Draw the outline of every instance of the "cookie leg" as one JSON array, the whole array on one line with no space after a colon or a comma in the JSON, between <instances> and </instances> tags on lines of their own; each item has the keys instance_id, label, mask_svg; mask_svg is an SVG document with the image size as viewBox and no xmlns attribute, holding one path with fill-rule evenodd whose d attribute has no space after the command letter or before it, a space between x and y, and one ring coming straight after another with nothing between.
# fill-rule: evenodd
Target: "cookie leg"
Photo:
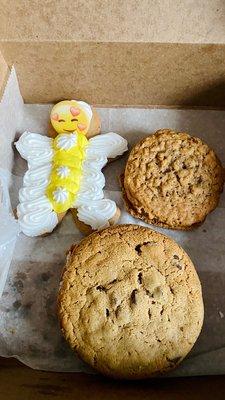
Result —
<instances>
[{"instance_id":1,"label":"cookie leg","mask_svg":"<svg viewBox=\"0 0 225 400\"><path fill-rule=\"evenodd\" d=\"M77 208L71 210L74 221L77 227L83 234L88 235L94 231L102 229L112 225L115 225L118 221L120 217L120 210L117 206L114 201L106 199L102 199L102 200L90 202L88 205L83 205Z\"/></svg>"},{"instance_id":2,"label":"cookie leg","mask_svg":"<svg viewBox=\"0 0 225 400\"><path fill-rule=\"evenodd\" d=\"M57 224L54 228L53 231L60 225L63 219L67 213L68 212L64 212L64 213L57 214L58 223ZM40 235L40 236L44 237L49 235L49 234L53 232L51 231L44 233Z\"/></svg>"},{"instance_id":3,"label":"cookie leg","mask_svg":"<svg viewBox=\"0 0 225 400\"><path fill-rule=\"evenodd\" d=\"M42 197L28 201L23 201L18 204L16 213L19 223L21 230L25 235L32 237L45 235L52 232L58 225L62 220L66 214L65 212L57 214L52 208L51 204L46 196L42 196Z\"/></svg>"}]
</instances>

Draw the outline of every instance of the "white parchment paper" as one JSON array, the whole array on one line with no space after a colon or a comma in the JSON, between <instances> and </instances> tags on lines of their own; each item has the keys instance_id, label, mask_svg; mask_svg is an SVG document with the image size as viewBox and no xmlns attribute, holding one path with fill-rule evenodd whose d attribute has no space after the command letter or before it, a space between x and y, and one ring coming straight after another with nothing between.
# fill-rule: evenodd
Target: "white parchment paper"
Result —
<instances>
[{"instance_id":1,"label":"white parchment paper","mask_svg":"<svg viewBox=\"0 0 225 400\"><path fill-rule=\"evenodd\" d=\"M61 336L56 315L56 299L61 273L65 260L65 253L72 244L83 237L75 227L69 212L57 230L45 238L28 238L21 234L17 244L9 277L0 304L0 355L7 357L14 356L32 368L59 371L92 371L73 354ZM176 240L187 252L194 262L202 283L205 308L205 321L201 335L190 355L172 375L181 376L225 373L225 194L223 194L218 208L208 216L204 224L196 230L188 232L180 232L153 227L153 229L164 233ZM128 139L130 147L138 140L159 128L170 128L187 131L205 140L217 153L225 166L225 111L149 109L127 109L98 109L102 122L102 132L115 131ZM145 224L131 217L125 212L118 181L118 177L123 171L127 155L105 167L106 180L106 196L116 200L122 211L120 223L128 223ZM24 105L22 122L18 123L16 135L21 134L25 129L46 134L48 125L50 105ZM26 164L15 151L15 160L13 170L13 184L11 190L12 203L16 206L18 189L21 184Z\"/></svg>"}]
</instances>

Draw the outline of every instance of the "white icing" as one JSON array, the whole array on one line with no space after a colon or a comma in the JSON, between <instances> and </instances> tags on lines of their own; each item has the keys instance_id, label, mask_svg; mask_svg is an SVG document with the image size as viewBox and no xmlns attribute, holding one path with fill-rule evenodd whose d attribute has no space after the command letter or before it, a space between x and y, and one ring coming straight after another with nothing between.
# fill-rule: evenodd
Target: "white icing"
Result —
<instances>
[{"instance_id":1,"label":"white icing","mask_svg":"<svg viewBox=\"0 0 225 400\"><path fill-rule=\"evenodd\" d=\"M33 186L42 188L46 188L48 184L52 166L51 164L47 164L40 167L28 169L24 176L23 183L25 187Z\"/></svg>"},{"instance_id":2,"label":"white icing","mask_svg":"<svg viewBox=\"0 0 225 400\"><path fill-rule=\"evenodd\" d=\"M92 156L104 156L108 158L114 158L118 156L123 154L124 152L128 150L127 142L128 141L116 133L110 132L110 133L98 135L94 137L89 140L89 145L87 149L87 155L91 157Z\"/></svg>"},{"instance_id":3,"label":"white icing","mask_svg":"<svg viewBox=\"0 0 225 400\"><path fill-rule=\"evenodd\" d=\"M38 236L48 232L52 232L52 230L57 226L58 222L57 214L52 210L52 207L47 197L45 195L34 200L28 200L30 201L20 203L17 208L17 213L21 230L28 236Z\"/></svg>"},{"instance_id":4,"label":"white icing","mask_svg":"<svg viewBox=\"0 0 225 400\"><path fill-rule=\"evenodd\" d=\"M17 208L17 213L19 217L24 214L29 213L35 210L36 211L44 210L47 211L51 211L52 209L52 207L48 199L45 195L43 195L37 199L31 200L33 201L24 202L20 203Z\"/></svg>"},{"instance_id":5,"label":"white icing","mask_svg":"<svg viewBox=\"0 0 225 400\"><path fill-rule=\"evenodd\" d=\"M94 201L103 199L104 195L104 193L101 187L99 187L93 183L94 184L89 185L85 185L85 183L84 182L82 186L79 190L75 201L74 207L78 207L80 205L89 205L90 201Z\"/></svg>"},{"instance_id":6,"label":"white icing","mask_svg":"<svg viewBox=\"0 0 225 400\"><path fill-rule=\"evenodd\" d=\"M116 211L116 205L114 201L108 199L104 199L100 200L94 201L89 201L88 204L83 204L77 207L77 215L79 220L92 227L92 229L100 229L109 226L109 220L115 215Z\"/></svg>"},{"instance_id":7,"label":"white icing","mask_svg":"<svg viewBox=\"0 0 225 400\"><path fill-rule=\"evenodd\" d=\"M53 139L43 136L39 134L33 133L26 131L21 135L19 139L15 144L16 147L21 156L28 161L28 167L36 167L42 165L46 163L50 163L53 157L53 152L52 145Z\"/></svg>"},{"instance_id":8,"label":"white icing","mask_svg":"<svg viewBox=\"0 0 225 400\"><path fill-rule=\"evenodd\" d=\"M28 187L22 187L19 191L19 200L21 203L24 202L37 199L44 195L46 187L45 186L43 187L30 186Z\"/></svg>"},{"instance_id":9,"label":"white icing","mask_svg":"<svg viewBox=\"0 0 225 400\"><path fill-rule=\"evenodd\" d=\"M15 144L16 147L22 157L28 161L28 169L23 178L23 186L19 192L19 199L20 203L17 208L17 213L21 229L23 233L29 236L37 236L52 231L58 223L57 214L52 209L51 203L45 195L45 191L48 184L52 166L51 162L53 157L53 151L52 147L53 139L34 133L24 132Z\"/></svg>"},{"instance_id":10,"label":"white icing","mask_svg":"<svg viewBox=\"0 0 225 400\"><path fill-rule=\"evenodd\" d=\"M47 232L51 232L58 223L57 213L53 212L51 203L45 195L45 191L48 185L52 166L51 162L53 157L52 143L52 139L33 133L25 132L16 144L16 146L22 157L28 160L28 171L24 174L23 188L20 189L19 196L20 203L17 208L18 217L21 228L24 233L29 236L37 236ZM109 225L109 220L116 214L116 206L115 202L104 198L103 188L105 184L105 179L101 169L107 164L107 158L112 158L120 155L127 150L127 141L120 136L114 133L109 133L91 138L86 149L86 157L82 165L83 169L81 184L77 194L74 206L77 207L77 214L79 219L94 229L99 229ZM76 134L63 134L58 137L57 145L61 149L67 150L77 144L77 139ZM55 201L64 203L68 197L66 189L60 187L55 190L53 194ZM57 172L62 179L68 176L69 168L65 166L59 166ZM87 105L88 115L92 117L91 107ZM86 103L80 102L83 109Z\"/></svg>"},{"instance_id":11,"label":"white icing","mask_svg":"<svg viewBox=\"0 0 225 400\"><path fill-rule=\"evenodd\" d=\"M99 188L103 188L105 185L105 178L101 170L93 169L95 168L88 170L90 169L83 168L82 175L82 180L80 188L81 190L83 186L83 181L86 187L92 184L96 185Z\"/></svg>"},{"instance_id":12,"label":"white icing","mask_svg":"<svg viewBox=\"0 0 225 400\"><path fill-rule=\"evenodd\" d=\"M54 200L58 203L64 203L68 198L68 192L65 188L59 187L53 192L53 196Z\"/></svg>"},{"instance_id":13,"label":"white icing","mask_svg":"<svg viewBox=\"0 0 225 400\"><path fill-rule=\"evenodd\" d=\"M77 135L73 133L71 134L62 134L58 135L57 140L57 147L62 150L68 150L75 146L77 142Z\"/></svg>"},{"instance_id":14,"label":"white icing","mask_svg":"<svg viewBox=\"0 0 225 400\"><path fill-rule=\"evenodd\" d=\"M85 102L81 101L77 101L77 102L84 111L88 117L89 118L89 122L91 121L93 113L90 105Z\"/></svg>"},{"instance_id":15,"label":"white icing","mask_svg":"<svg viewBox=\"0 0 225 400\"><path fill-rule=\"evenodd\" d=\"M57 168L57 174L60 178L65 179L70 173L70 168L66 166L61 166Z\"/></svg>"},{"instance_id":16,"label":"white icing","mask_svg":"<svg viewBox=\"0 0 225 400\"><path fill-rule=\"evenodd\" d=\"M88 155L87 153L87 157L84 161L83 164L83 168L88 171L93 169L100 170L107 164L107 157L105 156L96 156Z\"/></svg>"},{"instance_id":17,"label":"white icing","mask_svg":"<svg viewBox=\"0 0 225 400\"><path fill-rule=\"evenodd\" d=\"M86 150L86 158L83 164L83 177L80 188L78 192L74 206L77 207L77 213L78 219L89 225L94 229L100 229L109 225L109 220L116 214L116 205L113 201L105 199L104 198L103 188L105 184L105 179L101 169L107 164L107 158L112 158L122 154L127 150L127 141L123 138L115 133L107 133L109 134L99 135L89 140L89 145Z\"/></svg>"}]
</instances>

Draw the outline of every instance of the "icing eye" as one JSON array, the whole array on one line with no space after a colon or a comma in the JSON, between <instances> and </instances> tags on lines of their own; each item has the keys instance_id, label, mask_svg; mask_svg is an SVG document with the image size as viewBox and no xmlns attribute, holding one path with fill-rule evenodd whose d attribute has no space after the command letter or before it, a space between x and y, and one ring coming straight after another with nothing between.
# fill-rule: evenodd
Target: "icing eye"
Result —
<instances>
[{"instance_id":1,"label":"icing eye","mask_svg":"<svg viewBox=\"0 0 225 400\"><path fill-rule=\"evenodd\" d=\"M74 122L79 120L78 119L74 118L70 120L72 121L70 122Z\"/></svg>"},{"instance_id":2,"label":"icing eye","mask_svg":"<svg viewBox=\"0 0 225 400\"><path fill-rule=\"evenodd\" d=\"M58 122L65 122L65 120L63 119L59 119Z\"/></svg>"}]
</instances>

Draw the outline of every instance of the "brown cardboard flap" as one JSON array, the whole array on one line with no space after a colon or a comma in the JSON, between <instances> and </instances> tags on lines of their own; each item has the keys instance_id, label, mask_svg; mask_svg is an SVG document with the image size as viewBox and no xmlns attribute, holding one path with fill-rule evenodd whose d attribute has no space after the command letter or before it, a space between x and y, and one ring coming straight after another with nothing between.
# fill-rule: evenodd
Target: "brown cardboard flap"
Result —
<instances>
[{"instance_id":1,"label":"brown cardboard flap","mask_svg":"<svg viewBox=\"0 0 225 400\"><path fill-rule=\"evenodd\" d=\"M15 42L4 42L1 47L8 65L15 63L21 89L25 102L32 103L43 103L54 102L64 98L81 98L93 104L108 106L115 105L119 106L128 105L138 106L161 105L171 106L175 105L221 107L225 107L225 45L175 44L143 43L83 43L61 42L39 42L35 43Z\"/></svg>"},{"instance_id":2,"label":"brown cardboard flap","mask_svg":"<svg viewBox=\"0 0 225 400\"><path fill-rule=\"evenodd\" d=\"M199 0L195 1L185 0L163 0L159 1L147 0L128 0L124 1L118 0L86 0L65 0L57 1L35 0L1 0L1 12L0 39L10 41L42 41L49 40L61 41L65 40L74 41L129 42L168 42L191 43L225 43L225 2L221 0Z\"/></svg>"},{"instance_id":3,"label":"brown cardboard flap","mask_svg":"<svg viewBox=\"0 0 225 400\"><path fill-rule=\"evenodd\" d=\"M0 97L1 97L4 90L4 88L9 71L8 67L2 54L0 50Z\"/></svg>"}]
</instances>

